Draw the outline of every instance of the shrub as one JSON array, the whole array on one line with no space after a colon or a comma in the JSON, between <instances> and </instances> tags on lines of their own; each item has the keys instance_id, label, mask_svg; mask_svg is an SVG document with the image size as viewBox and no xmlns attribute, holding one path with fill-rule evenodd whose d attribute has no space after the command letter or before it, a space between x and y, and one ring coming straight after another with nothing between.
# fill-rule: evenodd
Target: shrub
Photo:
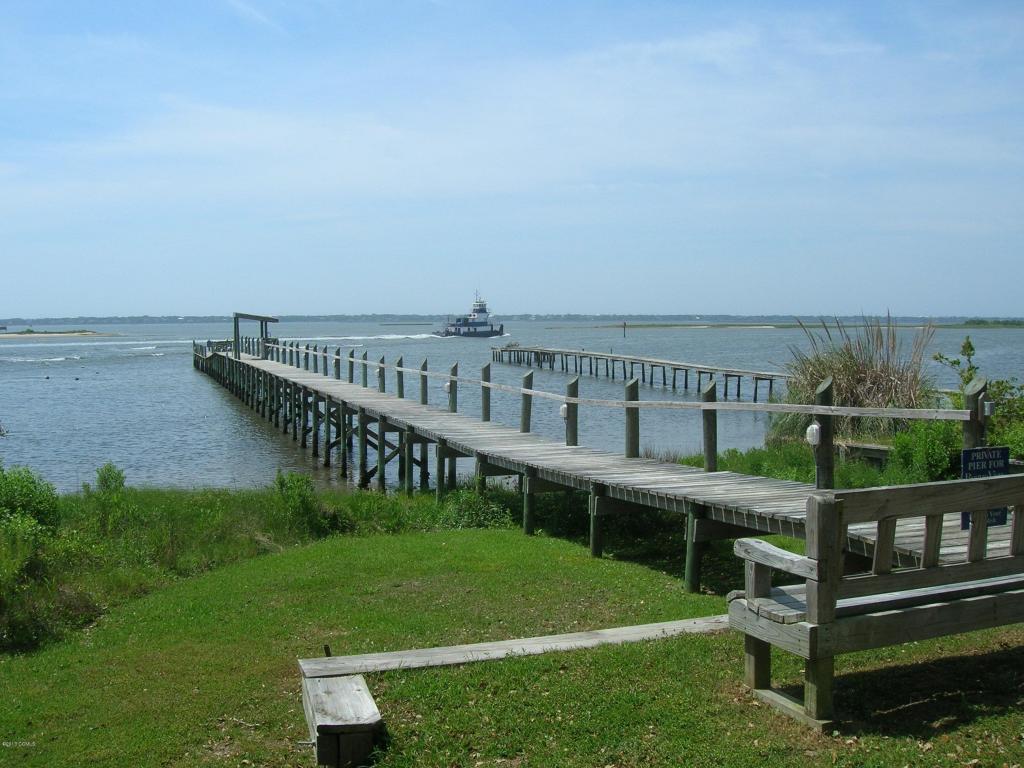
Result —
<instances>
[{"instance_id":1,"label":"shrub","mask_svg":"<svg viewBox=\"0 0 1024 768\"><path fill-rule=\"evenodd\" d=\"M341 510L324 505L319 501L314 483L309 476L293 472L283 473L279 471L276 476L275 485L278 494L284 503L291 531L310 536L322 536L329 533L350 530L354 525L353 520Z\"/></svg>"},{"instance_id":2,"label":"shrub","mask_svg":"<svg viewBox=\"0 0 1024 768\"><path fill-rule=\"evenodd\" d=\"M123 490L125 486L125 473L111 462L108 462L97 470L97 492L105 494L112 494L117 493Z\"/></svg>"},{"instance_id":3,"label":"shrub","mask_svg":"<svg viewBox=\"0 0 1024 768\"><path fill-rule=\"evenodd\" d=\"M936 397L934 386L923 370L924 354L935 330L928 324L915 335L909 353L903 350L898 327L888 314L885 320L864 318L862 326L852 332L837 318L833 329L822 319L820 330L814 330L800 323L809 343L809 350L791 347L792 360L785 366L789 377L786 400L795 403L812 403L816 389L827 378L832 377L834 404L840 406L918 408L934 404ZM892 434L900 426L890 419L866 419L840 418L835 421L838 434ZM809 416L787 414L772 420L772 436L801 436L810 420Z\"/></svg>"},{"instance_id":4,"label":"shrub","mask_svg":"<svg viewBox=\"0 0 1024 768\"><path fill-rule=\"evenodd\" d=\"M27 515L42 525L51 528L59 523L59 507L58 498L53 486L25 467L14 467L6 470L0 464L0 518L20 514Z\"/></svg>"},{"instance_id":5,"label":"shrub","mask_svg":"<svg viewBox=\"0 0 1024 768\"><path fill-rule=\"evenodd\" d=\"M885 474L886 484L922 483L959 477L960 453L962 446L962 431L959 422L937 421L916 421L907 430L895 436Z\"/></svg>"},{"instance_id":6,"label":"shrub","mask_svg":"<svg viewBox=\"0 0 1024 768\"><path fill-rule=\"evenodd\" d=\"M511 511L506 507L493 501L485 496L466 490L457 490L446 496L438 511L436 523L437 527L451 529L480 528L511 528L514 524Z\"/></svg>"},{"instance_id":7,"label":"shrub","mask_svg":"<svg viewBox=\"0 0 1024 768\"><path fill-rule=\"evenodd\" d=\"M987 441L989 445L1007 445L1013 457L1024 458L1024 387L1013 377L1006 379L993 379L988 382L987 397L994 405L994 414L989 420L987 426ZM961 346L960 353L962 358L954 358L938 353L934 356L935 360L953 369L957 374L960 381L960 392L953 397L955 407L963 407L963 391L979 372L978 366L974 364L973 358L976 350L968 335Z\"/></svg>"}]
</instances>

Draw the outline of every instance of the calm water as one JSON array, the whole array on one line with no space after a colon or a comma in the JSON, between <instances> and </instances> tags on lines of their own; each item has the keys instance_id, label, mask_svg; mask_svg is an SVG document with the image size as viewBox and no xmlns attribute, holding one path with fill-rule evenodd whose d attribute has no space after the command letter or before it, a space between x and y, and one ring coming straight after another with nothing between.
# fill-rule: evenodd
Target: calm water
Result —
<instances>
[{"instance_id":1,"label":"calm water","mask_svg":"<svg viewBox=\"0 0 1024 768\"><path fill-rule=\"evenodd\" d=\"M278 469L312 472L324 484L343 482L334 468L326 470L191 365L191 339L227 338L231 325L185 323L94 326L94 330L115 334L104 338L0 340L0 421L10 433L0 440L0 460L6 466L23 464L33 467L61 489L71 490L94 478L95 468L109 460L126 470L129 482L138 485L251 487L268 484ZM494 342L592 349L751 369L780 369L788 358L790 345L803 346L804 336L798 329L754 328L686 328L630 329L625 339L620 328L601 328L596 322L516 321L505 324L511 335L499 340L441 339L428 336L432 326L401 326L348 322L280 322L274 329L282 338L322 343L393 362L401 354L414 367L427 357L431 371L445 371L457 361L462 375L475 376L490 359L490 347ZM1003 377L1024 375L1024 329L969 330L978 352L976 360L987 375ZM701 450L698 412L641 412L641 445L693 453ZM622 451L623 413L583 406L580 411L580 444ZM720 447L747 447L762 443L766 422L764 414L720 414ZM534 431L557 438L565 434L556 401L534 400ZM492 398L492 419L518 427L519 397L495 392ZM580 387L582 396L620 398L623 382L583 376ZM935 335L932 349L955 355L967 330L940 329ZM557 371L536 371L534 387L562 393L569 377ZM641 388L641 399L695 398L695 393L649 386ZM492 379L498 382L519 385L524 368L493 364ZM459 392L460 411L479 415L479 390L464 385ZM955 387L955 377L946 369L929 364L939 386ZM431 380L431 403L446 403L441 381ZM744 380L744 399L750 399L751 384Z\"/></svg>"}]
</instances>

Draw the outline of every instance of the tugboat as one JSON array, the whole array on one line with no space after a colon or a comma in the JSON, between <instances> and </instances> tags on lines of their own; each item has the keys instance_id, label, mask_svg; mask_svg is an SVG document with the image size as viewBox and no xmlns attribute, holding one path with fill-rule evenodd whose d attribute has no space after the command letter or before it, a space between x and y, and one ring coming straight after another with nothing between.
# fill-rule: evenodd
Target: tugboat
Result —
<instances>
[{"instance_id":1,"label":"tugboat","mask_svg":"<svg viewBox=\"0 0 1024 768\"><path fill-rule=\"evenodd\" d=\"M471 311L468 315L457 316L453 319L449 316L447 324L443 330L437 331L434 335L441 337L454 337L487 338L504 335L503 323L496 328L489 320L489 314L486 303L477 292Z\"/></svg>"}]
</instances>

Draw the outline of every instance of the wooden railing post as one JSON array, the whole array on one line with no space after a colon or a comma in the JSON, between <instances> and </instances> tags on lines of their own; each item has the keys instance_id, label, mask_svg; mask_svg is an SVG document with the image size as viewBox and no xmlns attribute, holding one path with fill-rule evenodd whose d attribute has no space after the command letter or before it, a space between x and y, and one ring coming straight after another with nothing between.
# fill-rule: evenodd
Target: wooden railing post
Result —
<instances>
[{"instance_id":1,"label":"wooden railing post","mask_svg":"<svg viewBox=\"0 0 1024 768\"><path fill-rule=\"evenodd\" d=\"M971 411L971 420L963 422L963 448L968 449L985 445L985 426L981 412L981 407L987 388L987 382L984 378L976 377L969 382L964 391L964 409Z\"/></svg>"},{"instance_id":2,"label":"wooden railing post","mask_svg":"<svg viewBox=\"0 0 1024 768\"><path fill-rule=\"evenodd\" d=\"M428 367L428 363L427 359L424 359L420 367L420 405L428 405L428 378L426 374Z\"/></svg>"},{"instance_id":3,"label":"wooden railing post","mask_svg":"<svg viewBox=\"0 0 1024 768\"><path fill-rule=\"evenodd\" d=\"M815 418L819 426L819 443L814 448L816 471L816 488L821 489L834 489L834 416L819 413ZM815 394L815 405L833 406L833 378L827 377L817 388Z\"/></svg>"},{"instance_id":4,"label":"wooden railing post","mask_svg":"<svg viewBox=\"0 0 1024 768\"><path fill-rule=\"evenodd\" d=\"M307 343L304 348L303 363L303 369L308 371L310 366L310 348Z\"/></svg>"},{"instance_id":5,"label":"wooden railing post","mask_svg":"<svg viewBox=\"0 0 1024 768\"><path fill-rule=\"evenodd\" d=\"M703 409L702 414L703 447L705 471L710 472L717 472L717 410ZM713 376L701 392L701 402L715 402L717 398L716 382Z\"/></svg>"},{"instance_id":6,"label":"wooden railing post","mask_svg":"<svg viewBox=\"0 0 1024 768\"><path fill-rule=\"evenodd\" d=\"M624 454L626 458L635 458L639 456L640 433L639 428L639 409L627 406L625 410L625 443ZM630 402L639 400L639 380L633 378L624 385L624 400Z\"/></svg>"},{"instance_id":7,"label":"wooden railing post","mask_svg":"<svg viewBox=\"0 0 1024 768\"><path fill-rule=\"evenodd\" d=\"M339 346L336 350L334 362L334 377L337 381L341 379L341 349Z\"/></svg>"},{"instance_id":8,"label":"wooden railing post","mask_svg":"<svg viewBox=\"0 0 1024 768\"><path fill-rule=\"evenodd\" d=\"M383 393L386 389L386 376L385 359L382 355L379 360L377 368L378 388L379 392Z\"/></svg>"},{"instance_id":9,"label":"wooden railing post","mask_svg":"<svg viewBox=\"0 0 1024 768\"><path fill-rule=\"evenodd\" d=\"M489 362L483 366L481 370L481 420L488 423L491 419L490 409L491 393L490 387L485 385L491 381L491 366Z\"/></svg>"},{"instance_id":10,"label":"wooden railing post","mask_svg":"<svg viewBox=\"0 0 1024 768\"><path fill-rule=\"evenodd\" d=\"M565 405L566 412L565 421L565 441L567 446L578 446L578 403L567 402ZM577 376L566 384L566 398L577 398L579 395L579 377Z\"/></svg>"},{"instance_id":11,"label":"wooden railing post","mask_svg":"<svg viewBox=\"0 0 1024 768\"><path fill-rule=\"evenodd\" d=\"M362 370L361 377L361 386L364 388L368 388L368 354L365 350L360 357Z\"/></svg>"},{"instance_id":12,"label":"wooden railing post","mask_svg":"<svg viewBox=\"0 0 1024 768\"><path fill-rule=\"evenodd\" d=\"M404 359L401 355L396 361L396 394L398 398L403 399L405 398L404 389L404 372L400 369L404 367Z\"/></svg>"},{"instance_id":13,"label":"wooden railing post","mask_svg":"<svg viewBox=\"0 0 1024 768\"><path fill-rule=\"evenodd\" d=\"M521 409L520 432L527 433L531 431L532 408L532 395L523 392L521 398ZM522 382L523 389L533 389L533 371L529 371L523 375Z\"/></svg>"},{"instance_id":14,"label":"wooden railing post","mask_svg":"<svg viewBox=\"0 0 1024 768\"><path fill-rule=\"evenodd\" d=\"M448 410L453 413L457 412L458 397L457 399L458 387L457 377L458 375L458 362L450 367L448 386Z\"/></svg>"},{"instance_id":15,"label":"wooden railing post","mask_svg":"<svg viewBox=\"0 0 1024 768\"><path fill-rule=\"evenodd\" d=\"M354 350L350 350L348 354L348 383L352 384L356 380L354 379L355 359L355 354Z\"/></svg>"}]
</instances>

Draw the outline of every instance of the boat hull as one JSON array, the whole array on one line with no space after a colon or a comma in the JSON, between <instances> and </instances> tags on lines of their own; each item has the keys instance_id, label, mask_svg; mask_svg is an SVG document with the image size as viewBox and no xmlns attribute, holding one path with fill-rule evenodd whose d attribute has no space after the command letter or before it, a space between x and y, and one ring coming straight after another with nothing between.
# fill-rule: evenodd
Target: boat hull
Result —
<instances>
[{"instance_id":1,"label":"boat hull","mask_svg":"<svg viewBox=\"0 0 1024 768\"><path fill-rule=\"evenodd\" d=\"M491 338L504 335L503 324L496 329L492 327L482 329L464 328L453 329L449 327L437 332L433 335L441 337L480 338Z\"/></svg>"}]
</instances>

